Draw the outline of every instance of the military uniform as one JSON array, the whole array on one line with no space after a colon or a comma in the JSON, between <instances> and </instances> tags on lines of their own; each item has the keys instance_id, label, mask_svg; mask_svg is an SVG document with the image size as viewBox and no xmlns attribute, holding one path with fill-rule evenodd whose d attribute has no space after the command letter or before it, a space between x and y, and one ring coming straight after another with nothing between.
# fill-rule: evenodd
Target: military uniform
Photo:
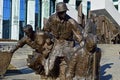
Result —
<instances>
[{"instance_id":1,"label":"military uniform","mask_svg":"<svg viewBox=\"0 0 120 80\"><path fill-rule=\"evenodd\" d=\"M68 73L67 80L99 80L99 71L100 65L101 51L100 49L96 47L96 43L93 38L94 37L89 34L86 39L85 46L85 48L84 46L81 50L80 48L77 52L75 52L71 59L68 69Z\"/></svg>"},{"instance_id":2,"label":"military uniform","mask_svg":"<svg viewBox=\"0 0 120 80\"><path fill-rule=\"evenodd\" d=\"M53 45L48 35L41 31L36 32L32 31L32 28L30 27L25 29L27 30L25 31L29 34L25 34L27 35L25 36L20 40L19 41L17 44L11 51L13 53L19 48L24 46L26 44L33 48L34 50L35 48L35 50L32 55L28 55L28 60L27 58L28 64L28 66L34 70L35 70L35 72L39 74L43 74L44 72L44 62L47 57L49 54L52 48L52 44Z\"/></svg>"},{"instance_id":3,"label":"military uniform","mask_svg":"<svg viewBox=\"0 0 120 80\"><path fill-rule=\"evenodd\" d=\"M60 80L65 80L66 78L66 70L68 62L74 50L75 42L76 39L79 42L81 42L83 38L82 35L82 30L81 28L76 21L66 14L66 12L68 9L65 3L61 2L59 2L58 4L57 2L56 9L56 13L50 16L47 22L44 27L44 30L48 32L52 35L54 44L53 48L47 60L46 65L46 70L45 68L46 75L49 75L53 77L60 77Z\"/></svg>"},{"instance_id":4,"label":"military uniform","mask_svg":"<svg viewBox=\"0 0 120 80\"><path fill-rule=\"evenodd\" d=\"M67 63L66 63L69 58L70 60L70 57L72 54L73 53L75 44L74 45L76 39L78 42L81 42L82 38L82 30L80 26L78 25L76 21L71 18L67 15L66 15L64 20L60 20L57 15L58 14L54 14L51 16L50 17L45 27L44 26L44 30L49 32L53 35L54 45L54 46L50 55L49 56L49 71L46 71L47 73L46 73L47 75L50 70L51 72L55 64L55 61L57 57L63 57L62 61L64 62L62 63L63 62L59 63L64 66L61 70L60 68L61 71L60 76L62 76L62 78L61 80L65 80L65 77L64 78L63 75L65 76L65 69L63 70L62 70L65 66L66 68ZM80 39L78 39L78 41L75 35L74 34L75 31L78 36L79 34ZM65 62L63 61L65 60ZM64 58L65 56L65 59Z\"/></svg>"}]
</instances>

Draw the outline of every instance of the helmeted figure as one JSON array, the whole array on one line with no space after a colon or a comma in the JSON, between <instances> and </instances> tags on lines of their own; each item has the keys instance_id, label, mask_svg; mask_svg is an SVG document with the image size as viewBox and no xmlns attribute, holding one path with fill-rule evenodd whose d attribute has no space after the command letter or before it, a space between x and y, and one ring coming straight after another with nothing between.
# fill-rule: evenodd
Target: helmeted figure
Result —
<instances>
[{"instance_id":1,"label":"helmeted figure","mask_svg":"<svg viewBox=\"0 0 120 80\"><path fill-rule=\"evenodd\" d=\"M85 39L85 44L83 48L76 51L75 52L72 57L68 67L67 76L67 80L99 80L99 75L100 65L101 51L96 45L96 40L93 34L88 34L86 38Z\"/></svg>"},{"instance_id":2,"label":"helmeted figure","mask_svg":"<svg viewBox=\"0 0 120 80\"><path fill-rule=\"evenodd\" d=\"M57 14L59 12L67 11L68 9L65 3L61 2L59 4L58 2L56 6L56 10Z\"/></svg>"},{"instance_id":3,"label":"helmeted figure","mask_svg":"<svg viewBox=\"0 0 120 80\"><path fill-rule=\"evenodd\" d=\"M59 2L56 6L56 13L50 16L50 18L49 18L47 23L44 27L44 31L46 31L52 35L53 37L54 46L51 53L50 54L46 63L46 67L45 72L46 70L46 75L51 76L61 77L60 78L61 80L65 80L65 75L66 77L65 73L67 65L67 61L71 58L70 57L74 51L75 43L75 41L81 42L83 38L82 33L82 29L75 20L70 17L70 16L66 14L66 12L68 9L65 3L61 2ZM76 38L76 36L79 36L79 38ZM56 70L58 71L55 71Z\"/></svg>"},{"instance_id":4,"label":"helmeted figure","mask_svg":"<svg viewBox=\"0 0 120 80\"><path fill-rule=\"evenodd\" d=\"M23 30L24 31L26 35L20 40L19 41L16 46L13 47L10 52L13 53L18 49L22 47L26 44L32 48L35 49L35 50L32 55L27 56L29 57L28 60L28 66L34 70L35 70L36 73L40 74L44 74L44 61L49 54L51 49L52 49L52 45L53 45L48 35L41 31L36 31L38 32L33 31L33 29L31 25L26 25Z\"/></svg>"}]
</instances>

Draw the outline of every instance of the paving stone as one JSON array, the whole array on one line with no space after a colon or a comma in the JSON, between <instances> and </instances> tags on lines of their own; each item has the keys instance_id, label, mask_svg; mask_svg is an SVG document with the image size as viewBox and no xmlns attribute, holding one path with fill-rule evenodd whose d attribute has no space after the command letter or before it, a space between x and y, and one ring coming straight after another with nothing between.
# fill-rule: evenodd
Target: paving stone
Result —
<instances>
[{"instance_id":1,"label":"paving stone","mask_svg":"<svg viewBox=\"0 0 120 80\"><path fill-rule=\"evenodd\" d=\"M120 56L119 54L120 50L120 46L119 44L113 45L115 44L99 44L98 47L101 48L102 52L101 65L100 76L100 80L120 80ZM13 65L16 67L17 67L17 71L15 72L16 71L11 71L7 72L4 79L0 79L1 80L40 80L40 76L35 74L34 71L27 67L27 64L26 59L28 54L32 54L33 49L30 48L30 47L26 45L22 48L21 48L14 53L11 63Z\"/></svg>"},{"instance_id":2,"label":"paving stone","mask_svg":"<svg viewBox=\"0 0 120 80\"><path fill-rule=\"evenodd\" d=\"M101 73L100 77L101 75L100 80L120 80L120 58L119 60L120 54L119 56L120 49L120 45L118 44L99 44L98 47L100 47L102 51L101 66L101 70L100 73Z\"/></svg>"}]
</instances>

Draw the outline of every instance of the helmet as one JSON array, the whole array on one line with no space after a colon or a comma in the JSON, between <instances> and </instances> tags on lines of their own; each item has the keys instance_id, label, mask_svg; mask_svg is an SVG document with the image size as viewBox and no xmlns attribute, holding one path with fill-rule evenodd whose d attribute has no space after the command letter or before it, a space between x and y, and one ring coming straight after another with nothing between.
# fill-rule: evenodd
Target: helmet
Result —
<instances>
[{"instance_id":1,"label":"helmet","mask_svg":"<svg viewBox=\"0 0 120 80\"><path fill-rule=\"evenodd\" d=\"M28 25L25 26L23 30L24 32L33 31L33 30L32 26L28 24Z\"/></svg>"},{"instance_id":2,"label":"helmet","mask_svg":"<svg viewBox=\"0 0 120 80\"><path fill-rule=\"evenodd\" d=\"M68 9L65 3L63 2L59 2L58 4L57 2L56 8L56 12L61 12L69 10Z\"/></svg>"}]
</instances>

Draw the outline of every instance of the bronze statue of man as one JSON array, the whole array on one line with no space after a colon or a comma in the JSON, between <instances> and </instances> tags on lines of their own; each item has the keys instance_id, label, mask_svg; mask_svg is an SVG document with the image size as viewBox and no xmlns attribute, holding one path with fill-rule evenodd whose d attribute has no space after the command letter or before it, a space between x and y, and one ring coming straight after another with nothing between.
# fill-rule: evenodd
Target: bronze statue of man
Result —
<instances>
[{"instance_id":1,"label":"bronze statue of man","mask_svg":"<svg viewBox=\"0 0 120 80\"><path fill-rule=\"evenodd\" d=\"M86 38L85 39L85 46L81 49L76 52L75 50L75 52L71 59L71 60L68 67L67 76L67 80L99 80L99 76L100 64L101 54L101 50L96 46L96 42L95 38L93 34L88 34Z\"/></svg>"},{"instance_id":2,"label":"bronze statue of man","mask_svg":"<svg viewBox=\"0 0 120 80\"><path fill-rule=\"evenodd\" d=\"M13 50L12 48L10 52L13 53L18 49L21 47L22 47L26 44L30 46L31 48L35 49L35 50L31 58L28 58L28 62L29 64L28 66L34 70L35 70L36 73L41 74L43 74L40 72L43 72L44 68L44 58L45 60L48 55L49 55L51 48L52 50L52 43L48 35L41 31L36 31L38 32L33 31L33 29L31 25L26 25L23 30L24 31L26 35L20 40L19 41L16 46L14 46Z\"/></svg>"},{"instance_id":3,"label":"bronze statue of man","mask_svg":"<svg viewBox=\"0 0 120 80\"><path fill-rule=\"evenodd\" d=\"M28 25L24 27L23 31L24 31L26 35L20 40L19 40L18 44L10 51L13 53L20 47L22 47L26 44L27 44L33 48L34 50L35 46L33 43L33 42L35 38L35 32L33 30L31 25Z\"/></svg>"},{"instance_id":4,"label":"bronze statue of man","mask_svg":"<svg viewBox=\"0 0 120 80\"><path fill-rule=\"evenodd\" d=\"M58 4L57 2L56 9L56 13L50 16L47 23L46 23L44 27L44 31L46 31L52 35L53 36L54 46L51 53L50 54L47 62L49 63L45 65L48 65L47 69L45 69L46 71L46 75L52 75L50 74L54 75L58 74L57 76L59 76L61 80L65 80L65 73L66 69L65 71L67 64L68 59L69 61L71 54L72 56L73 50L74 52L75 41L81 42L83 38L82 31L82 27L73 19L68 15L66 13L68 9L65 3L61 2L59 2ZM59 72L53 73L55 72L54 68L58 65L60 65L60 69L56 69L60 71L59 75L58 73ZM79 38L76 38L76 36L79 36ZM56 64L57 62L57 65Z\"/></svg>"}]
</instances>

